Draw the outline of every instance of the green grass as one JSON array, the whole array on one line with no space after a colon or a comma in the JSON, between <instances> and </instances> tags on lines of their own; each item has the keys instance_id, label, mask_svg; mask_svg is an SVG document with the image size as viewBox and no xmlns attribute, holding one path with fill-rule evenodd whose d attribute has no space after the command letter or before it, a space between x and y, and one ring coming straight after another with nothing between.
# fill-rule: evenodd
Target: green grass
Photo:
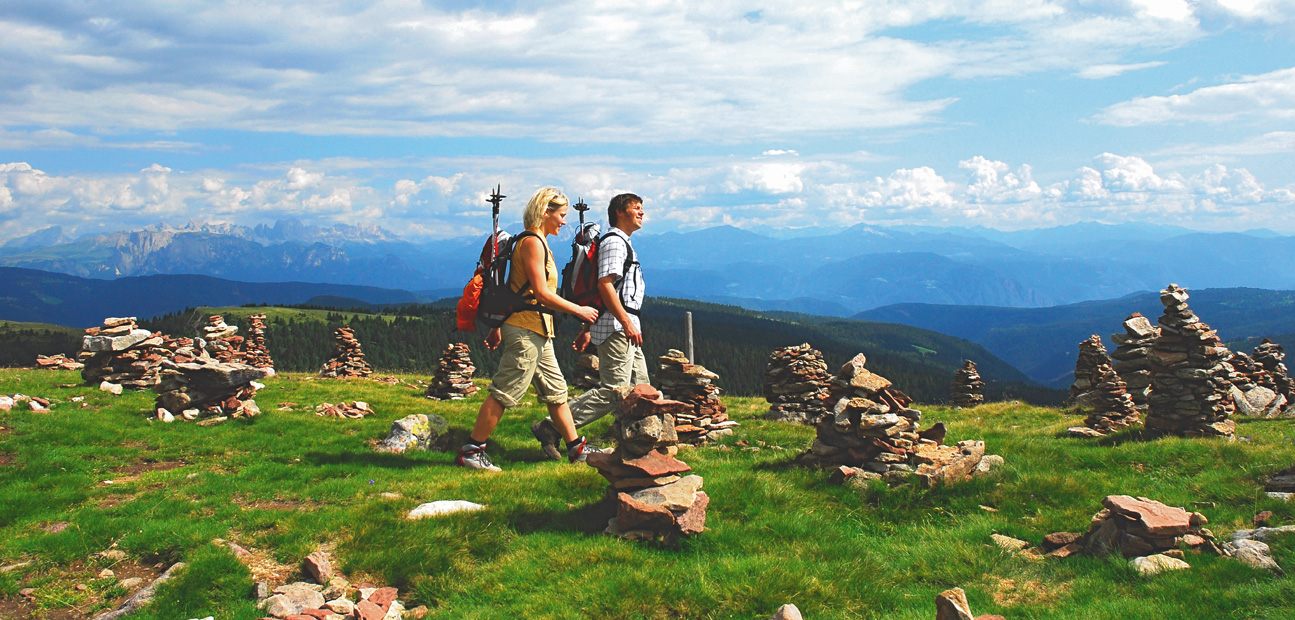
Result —
<instances>
[{"instance_id":1,"label":"green grass","mask_svg":"<svg viewBox=\"0 0 1295 620\"><path fill-rule=\"evenodd\" d=\"M372 318L379 317L390 323L398 317L394 314L377 314L361 312L278 307L270 306L232 306L228 307L201 307L193 310L204 316L212 314L219 314L227 320L231 317L238 317L245 318L252 314L265 314L269 323L277 319L304 321L329 322L328 316L343 316L343 323L348 323L360 317Z\"/></svg>"},{"instance_id":2,"label":"green grass","mask_svg":"<svg viewBox=\"0 0 1295 620\"><path fill-rule=\"evenodd\" d=\"M233 540L291 566L322 543L334 545L336 562L353 579L398 586L407 605L427 604L432 618L767 618L781 603L796 603L807 618L932 619L934 594L956 585L967 590L974 613L1033 619L1288 618L1295 616L1295 578L1261 572L1224 558L1188 556L1192 570L1143 579L1121 560L1100 558L1034 561L1001 552L989 541L995 532L1035 541L1054 531L1082 531L1107 493L1139 495L1205 512L1220 539L1241 528L1260 510L1273 510L1275 524L1295 523L1295 507L1270 500L1260 490L1261 477L1295 463L1290 421L1244 421L1238 427L1247 441L1144 439L1134 432L1094 442L1059 437L1078 418L1018 403L995 403L964 411L925 406L924 423L948 422L950 440L980 438L1008 464L994 476L943 489L832 486L824 473L791 464L813 439L813 429L756 420L766 407L760 399L726 398L741 427L720 446L681 450L712 496L705 534L672 547L622 541L600 534L608 518L604 482L592 468L545 461L527 427L543 414L534 401L506 416L489 447L500 475L453 468L453 453L376 454L369 447L398 417L419 412L446 416L456 440L466 434L480 401L439 403L422 399L420 390L356 380L308 380L299 375L273 377L257 397L263 416L206 428L149 421L152 393L105 394L79 384L77 373L3 369L0 392L41 395L55 400L53 413L0 412L0 563L33 562L0 578L0 610L23 588L36 587L38 617L63 617L114 606L123 593L114 580L95 577L109 562L93 555L113 546L129 555L117 568L187 562L188 568L161 589L157 603L132 618L257 618L250 572L213 538ZM488 505L485 511L420 522L402 519L415 504L441 499L465 499ZM325 419L312 414L317 403L365 399L379 413L364 420ZM1295 539L1271 541L1279 564L1295 568ZM298 403L292 411L277 411L280 402ZM611 422L604 419L591 429L596 436ZM69 525L57 534L46 530L56 522ZM70 401L84 395L87 408Z\"/></svg>"}]
</instances>

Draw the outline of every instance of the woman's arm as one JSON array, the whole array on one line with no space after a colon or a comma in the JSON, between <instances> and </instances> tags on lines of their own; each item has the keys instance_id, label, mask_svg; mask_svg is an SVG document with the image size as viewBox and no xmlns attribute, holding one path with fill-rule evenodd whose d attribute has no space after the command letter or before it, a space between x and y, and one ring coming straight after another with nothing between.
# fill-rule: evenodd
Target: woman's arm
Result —
<instances>
[{"instance_id":1,"label":"woman's arm","mask_svg":"<svg viewBox=\"0 0 1295 620\"><path fill-rule=\"evenodd\" d=\"M514 251L516 258L515 264L520 265L523 269L537 302L548 308L572 314L589 324L597 320L598 311L591 307L574 304L548 289L545 272L546 255L543 243L539 238L525 237Z\"/></svg>"}]
</instances>

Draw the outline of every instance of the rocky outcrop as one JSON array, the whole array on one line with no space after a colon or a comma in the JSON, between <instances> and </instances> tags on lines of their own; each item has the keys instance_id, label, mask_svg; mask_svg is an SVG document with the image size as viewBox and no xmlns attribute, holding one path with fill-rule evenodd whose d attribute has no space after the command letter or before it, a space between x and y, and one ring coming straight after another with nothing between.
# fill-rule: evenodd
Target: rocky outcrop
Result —
<instances>
[{"instance_id":1,"label":"rocky outcrop","mask_svg":"<svg viewBox=\"0 0 1295 620\"><path fill-rule=\"evenodd\" d=\"M1185 436L1233 436L1236 423L1229 418L1235 410L1228 376L1232 369L1227 363L1232 354L1222 343L1216 332L1194 315L1187 303L1189 296L1186 290L1172 283L1159 295L1165 311L1158 321L1162 332L1148 354L1152 372L1152 386L1144 426L1151 434L1169 434Z\"/></svg>"},{"instance_id":2,"label":"rocky outcrop","mask_svg":"<svg viewBox=\"0 0 1295 620\"><path fill-rule=\"evenodd\" d=\"M442 416L426 414L412 414L393 422L387 437L373 446L376 451L397 454L401 454L411 449L426 450L435 450L443 448L442 444L448 430L448 423Z\"/></svg>"},{"instance_id":3,"label":"rocky outcrop","mask_svg":"<svg viewBox=\"0 0 1295 620\"><path fill-rule=\"evenodd\" d=\"M764 376L763 395L771 406L763 419L804 424L816 424L827 412L828 386L831 378L823 354L806 343L800 345L778 348L771 353Z\"/></svg>"}]
</instances>

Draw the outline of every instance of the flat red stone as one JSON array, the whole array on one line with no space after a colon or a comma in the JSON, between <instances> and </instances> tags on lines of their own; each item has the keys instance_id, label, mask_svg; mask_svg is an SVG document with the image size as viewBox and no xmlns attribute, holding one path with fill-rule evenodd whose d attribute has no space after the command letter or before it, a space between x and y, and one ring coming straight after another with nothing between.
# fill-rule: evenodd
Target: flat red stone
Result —
<instances>
[{"instance_id":1,"label":"flat red stone","mask_svg":"<svg viewBox=\"0 0 1295 620\"><path fill-rule=\"evenodd\" d=\"M676 520L681 532L686 535L698 534L704 531L705 527L706 511L709 500L708 495L702 491L698 491L694 503L682 515L678 516Z\"/></svg>"},{"instance_id":2,"label":"flat red stone","mask_svg":"<svg viewBox=\"0 0 1295 620\"><path fill-rule=\"evenodd\" d=\"M1177 536L1187 533L1190 529L1190 514L1181 508L1171 507L1156 501L1145 498L1135 498L1125 495L1112 495L1103 499L1102 504L1113 513L1127 518L1134 522L1135 528L1155 537Z\"/></svg>"},{"instance_id":3,"label":"flat red stone","mask_svg":"<svg viewBox=\"0 0 1295 620\"><path fill-rule=\"evenodd\" d=\"M383 620L386 613L381 607L367 600L363 600L356 604L354 612L357 617L361 620Z\"/></svg>"},{"instance_id":4,"label":"flat red stone","mask_svg":"<svg viewBox=\"0 0 1295 620\"><path fill-rule=\"evenodd\" d=\"M642 529L657 531L665 531L675 526L675 517L668 509L660 505L650 504L636 500L626 493L619 493L617 497L617 526L623 531Z\"/></svg>"},{"instance_id":5,"label":"flat red stone","mask_svg":"<svg viewBox=\"0 0 1295 620\"><path fill-rule=\"evenodd\" d=\"M391 603L397 599L398 595L398 589L391 587L385 587L377 590L368 597L367 601L375 604L383 608L384 612L389 609Z\"/></svg>"},{"instance_id":6,"label":"flat red stone","mask_svg":"<svg viewBox=\"0 0 1295 620\"><path fill-rule=\"evenodd\" d=\"M653 450L646 455L637 459L622 461L622 465L642 472L642 477L659 477L691 471L691 466L671 456ZM601 454L597 455L591 455L587 458L592 459L596 456L611 456ZM594 465L600 469L603 467Z\"/></svg>"}]
</instances>

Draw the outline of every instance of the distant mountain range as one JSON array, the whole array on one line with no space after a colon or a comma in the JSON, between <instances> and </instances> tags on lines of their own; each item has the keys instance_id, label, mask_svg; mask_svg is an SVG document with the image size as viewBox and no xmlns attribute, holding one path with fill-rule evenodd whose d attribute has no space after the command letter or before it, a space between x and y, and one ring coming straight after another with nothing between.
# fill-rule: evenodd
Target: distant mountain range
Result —
<instances>
[{"instance_id":1,"label":"distant mountain range","mask_svg":"<svg viewBox=\"0 0 1295 620\"><path fill-rule=\"evenodd\" d=\"M1201 233L1173 226L1083 224L1010 233L982 228L885 227L862 225L832 233L787 237L769 236L726 226L684 233L651 234L649 226L633 238L648 279L649 294L709 301L751 308L844 316L900 302L1030 308L1116 298L1175 282L1191 288L1248 287L1295 290L1295 238L1261 230L1238 233ZM180 228L158 227L71 240L57 227L6 242L0 249L0 264L94 278L111 278L165 274L198 274L245 282L307 282L358 285L413 291L423 298L456 294L470 275L483 239L466 237L416 244L374 227L311 227L292 220L269 226L191 224ZM552 242L559 264L566 263L568 237Z\"/></svg>"},{"instance_id":2,"label":"distant mountain range","mask_svg":"<svg viewBox=\"0 0 1295 620\"><path fill-rule=\"evenodd\" d=\"M1131 312L1139 312L1155 321L1163 312L1158 293L1147 292L1111 300L1095 301L1044 308L1015 308L921 304L896 304L858 313L854 318L914 326L977 342L1039 383L1057 388L1068 386L1072 379L1078 343L1093 334L1101 335L1109 351L1115 349L1109 335L1124 332L1121 323ZM1295 291L1274 291L1246 288L1190 290L1189 305L1201 320L1217 330L1225 342L1267 337L1282 337L1295 332ZM1255 342L1249 341L1243 351L1249 353Z\"/></svg>"}]
</instances>

